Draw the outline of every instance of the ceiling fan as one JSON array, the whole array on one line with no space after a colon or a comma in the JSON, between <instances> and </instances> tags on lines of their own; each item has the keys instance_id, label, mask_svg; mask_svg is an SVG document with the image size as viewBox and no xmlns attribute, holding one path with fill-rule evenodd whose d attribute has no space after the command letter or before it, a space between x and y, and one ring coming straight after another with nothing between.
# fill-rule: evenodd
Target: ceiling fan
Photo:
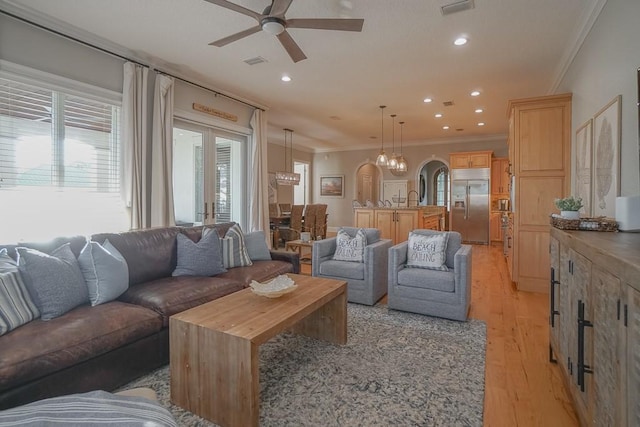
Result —
<instances>
[{"instance_id":1,"label":"ceiling fan","mask_svg":"<svg viewBox=\"0 0 640 427\"><path fill-rule=\"evenodd\" d=\"M206 1L253 18L258 21L258 25L210 43L210 45L221 47L238 40L263 30L269 34L276 36L293 61L298 62L307 58L301 49L285 29L289 28L333 30L362 32L363 19L316 19L312 18L306 19L286 19L285 15L293 0L274 0L261 14L225 0L206 0Z\"/></svg>"}]
</instances>

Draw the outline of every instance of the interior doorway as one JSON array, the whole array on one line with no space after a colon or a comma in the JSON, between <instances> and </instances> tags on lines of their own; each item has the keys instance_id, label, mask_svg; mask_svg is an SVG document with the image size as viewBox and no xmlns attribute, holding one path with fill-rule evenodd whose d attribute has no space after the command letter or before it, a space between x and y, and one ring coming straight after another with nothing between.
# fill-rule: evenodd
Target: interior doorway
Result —
<instances>
[{"instance_id":1,"label":"interior doorway","mask_svg":"<svg viewBox=\"0 0 640 427\"><path fill-rule=\"evenodd\" d=\"M437 159L432 159L425 162L419 170L418 177L418 181L419 205L434 205L446 207L445 222L445 229L449 229L450 192L450 172L449 167L444 161Z\"/></svg>"},{"instance_id":2,"label":"interior doorway","mask_svg":"<svg viewBox=\"0 0 640 427\"><path fill-rule=\"evenodd\" d=\"M375 204L377 203L380 193L380 172L376 165L369 163L365 163L359 167L356 173L356 187L355 198L360 204L364 206L368 200Z\"/></svg>"}]
</instances>

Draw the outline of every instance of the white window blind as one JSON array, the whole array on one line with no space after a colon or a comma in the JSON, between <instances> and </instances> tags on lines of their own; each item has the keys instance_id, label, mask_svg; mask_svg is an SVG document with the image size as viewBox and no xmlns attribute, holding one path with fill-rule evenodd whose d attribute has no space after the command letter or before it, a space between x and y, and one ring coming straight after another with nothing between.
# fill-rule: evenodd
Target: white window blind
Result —
<instances>
[{"instance_id":1,"label":"white window blind","mask_svg":"<svg viewBox=\"0 0 640 427\"><path fill-rule=\"evenodd\" d=\"M121 231L128 227L126 211L120 196L119 168L120 130L120 107L112 102L97 101L93 98L66 94L60 91L0 78L0 234L3 242L26 240L41 240L61 235L90 234L98 232Z\"/></svg>"}]
</instances>

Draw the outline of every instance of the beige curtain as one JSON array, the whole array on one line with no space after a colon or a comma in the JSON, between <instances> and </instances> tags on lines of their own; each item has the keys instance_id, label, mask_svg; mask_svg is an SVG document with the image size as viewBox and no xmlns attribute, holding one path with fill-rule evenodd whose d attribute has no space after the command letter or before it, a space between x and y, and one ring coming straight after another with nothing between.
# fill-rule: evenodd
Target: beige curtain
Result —
<instances>
[{"instance_id":1,"label":"beige curtain","mask_svg":"<svg viewBox=\"0 0 640 427\"><path fill-rule=\"evenodd\" d=\"M268 193L267 152L267 112L256 108L251 118L250 125L253 130L251 159L252 171L249 207L249 231L264 230L269 246L271 246L271 242L269 238L269 216Z\"/></svg>"},{"instance_id":2,"label":"beige curtain","mask_svg":"<svg viewBox=\"0 0 640 427\"><path fill-rule=\"evenodd\" d=\"M129 215L131 229L148 228L149 222L147 170L147 100L148 68L132 63L127 61L124 65L123 99L122 110L123 123L122 130L122 156L121 179L121 193Z\"/></svg>"},{"instance_id":3,"label":"beige curtain","mask_svg":"<svg viewBox=\"0 0 640 427\"><path fill-rule=\"evenodd\" d=\"M157 74L155 82L152 141L151 222L151 226L171 226L175 224L173 189L173 155L172 151L173 137L173 117L174 83L173 79L165 75Z\"/></svg>"}]
</instances>

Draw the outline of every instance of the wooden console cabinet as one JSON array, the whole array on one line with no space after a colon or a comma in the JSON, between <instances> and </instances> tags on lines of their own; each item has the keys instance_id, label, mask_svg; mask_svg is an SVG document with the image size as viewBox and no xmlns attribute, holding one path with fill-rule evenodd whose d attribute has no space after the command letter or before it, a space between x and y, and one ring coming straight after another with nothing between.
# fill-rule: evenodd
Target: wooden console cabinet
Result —
<instances>
[{"instance_id":1,"label":"wooden console cabinet","mask_svg":"<svg viewBox=\"0 0 640 427\"><path fill-rule=\"evenodd\" d=\"M550 256L549 306L550 314L550 358L558 363L574 402L582 426L640 426L640 234L579 231L563 231L551 227L549 252Z\"/></svg>"},{"instance_id":2,"label":"wooden console cabinet","mask_svg":"<svg viewBox=\"0 0 640 427\"><path fill-rule=\"evenodd\" d=\"M548 292L549 257L547 249L549 244L549 214L558 212L554 204L554 199L567 196L570 192L571 150L571 94L565 94L509 101L509 159L514 177L515 197L513 204L513 255L511 268L512 278L519 290L538 292Z\"/></svg>"}]
</instances>

